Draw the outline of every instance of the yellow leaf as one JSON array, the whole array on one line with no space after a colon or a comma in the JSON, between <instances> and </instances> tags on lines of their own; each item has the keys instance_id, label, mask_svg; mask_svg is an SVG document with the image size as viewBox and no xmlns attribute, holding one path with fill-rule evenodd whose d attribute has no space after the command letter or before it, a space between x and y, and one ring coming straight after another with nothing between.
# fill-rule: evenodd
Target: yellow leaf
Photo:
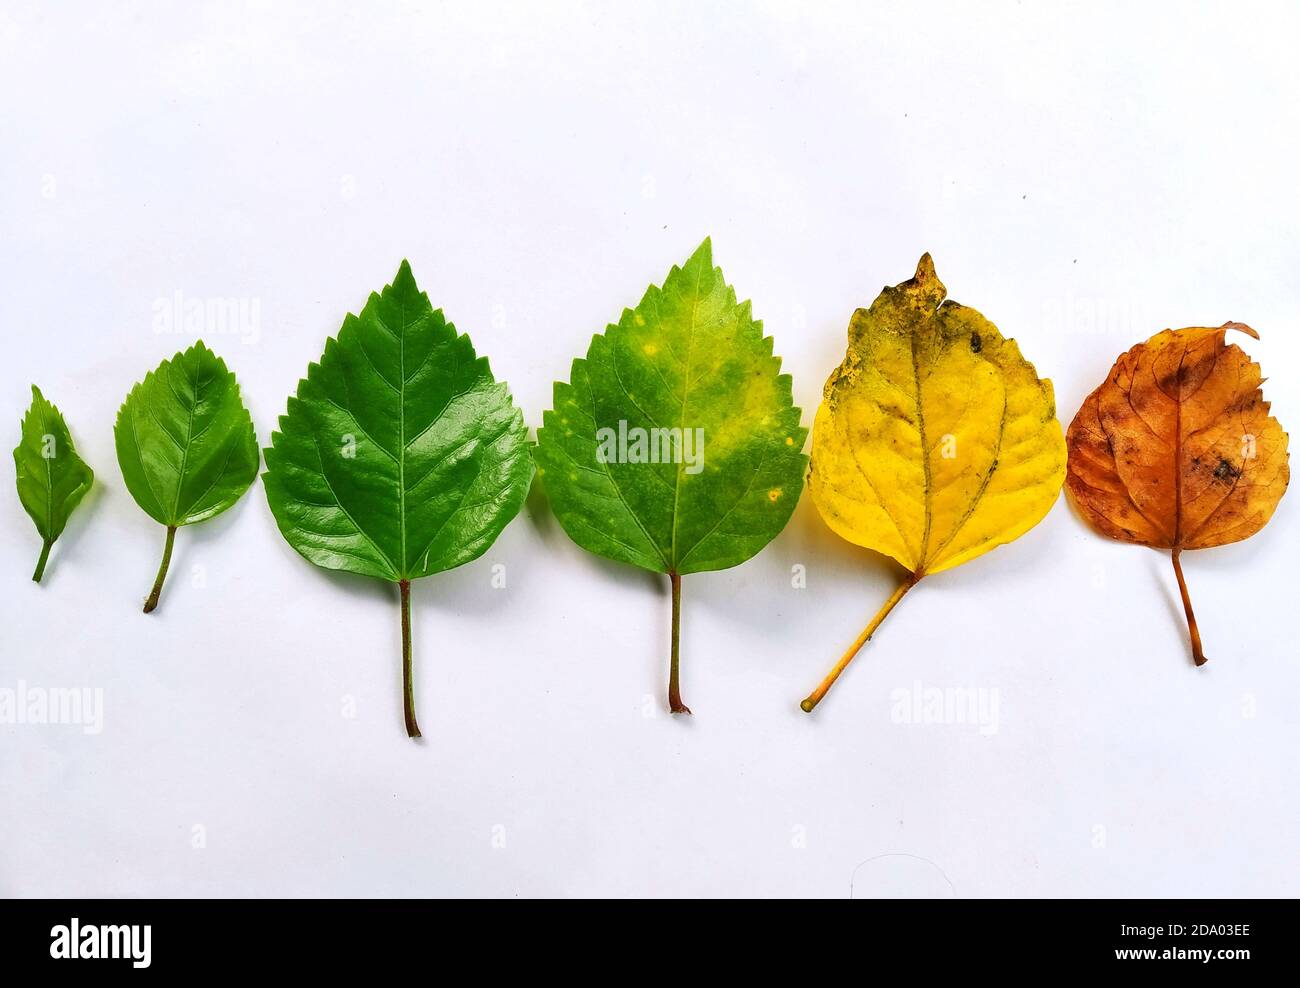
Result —
<instances>
[{"instance_id":1,"label":"yellow leaf","mask_svg":"<svg viewBox=\"0 0 1300 988\"><path fill-rule=\"evenodd\" d=\"M945 299L946 291L926 253L911 280L884 290L869 309L859 309L851 319L846 357L828 380L814 425L809 490L826 523L844 539L893 557L909 572L902 584L820 687L801 706L810 711L896 603L921 578L961 564L1022 535L1043 518L1061 492L1067 454L1050 381L1041 379L1013 340L1004 339L995 325L975 310Z\"/></svg>"}]
</instances>

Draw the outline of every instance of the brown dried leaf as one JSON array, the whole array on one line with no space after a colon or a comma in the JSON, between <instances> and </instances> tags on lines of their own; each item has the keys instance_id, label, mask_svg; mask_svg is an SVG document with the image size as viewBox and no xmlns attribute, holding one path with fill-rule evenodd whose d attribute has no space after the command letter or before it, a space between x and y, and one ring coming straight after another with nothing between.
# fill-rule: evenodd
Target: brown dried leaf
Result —
<instances>
[{"instance_id":1,"label":"brown dried leaf","mask_svg":"<svg viewBox=\"0 0 1300 988\"><path fill-rule=\"evenodd\" d=\"M1225 343L1226 330L1236 329L1258 339L1258 333L1244 324L1228 323L1216 328L1199 327L1163 331L1119 357L1106 381L1087 398L1067 432L1068 463L1065 487L1073 503L1095 529L1114 539L1170 550L1188 620L1194 661L1200 666L1205 660L1180 561L1181 550L1207 548L1244 540L1264 527L1289 484L1288 438L1262 397L1260 369L1238 346Z\"/></svg>"}]
</instances>

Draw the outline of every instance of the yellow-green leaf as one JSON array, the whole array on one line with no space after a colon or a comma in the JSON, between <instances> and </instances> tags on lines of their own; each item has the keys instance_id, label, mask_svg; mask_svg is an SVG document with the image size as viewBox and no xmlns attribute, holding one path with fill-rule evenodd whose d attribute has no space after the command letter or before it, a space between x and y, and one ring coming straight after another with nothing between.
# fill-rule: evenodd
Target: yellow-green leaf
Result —
<instances>
[{"instance_id":1,"label":"yellow-green leaf","mask_svg":"<svg viewBox=\"0 0 1300 988\"><path fill-rule=\"evenodd\" d=\"M589 552L667 575L673 605L668 701L672 713L690 713L681 698L679 666L682 575L730 568L751 559L784 529L801 494L806 464L800 409L793 404L791 376L781 373L772 341L714 264L708 238L681 267L673 267L661 287L651 285L638 304L591 341L586 357L573 361L570 381L555 384L553 410L545 412L534 454L553 509L567 535Z\"/></svg>"}]
</instances>

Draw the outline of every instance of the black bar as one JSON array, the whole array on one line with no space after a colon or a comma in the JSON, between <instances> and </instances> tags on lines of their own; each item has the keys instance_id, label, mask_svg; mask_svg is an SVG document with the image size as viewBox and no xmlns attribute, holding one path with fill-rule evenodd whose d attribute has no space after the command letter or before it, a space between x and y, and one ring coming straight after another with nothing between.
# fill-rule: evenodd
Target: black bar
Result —
<instances>
[{"instance_id":1,"label":"black bar","mask_svg":"<svg viewBox=\"0 0 1300 988\"><path fill-rule=\"evenodd\" d=\"M848 904L708 903L705 911L684 902L617 903L592 910L587 902L500 904L469 901L385 900L7 900L0 904L0 953L6 974L152 977L158 975L283 974L330 977L404 971L412 978L441 978L472 965L483 975L513 968L537 977L558 975L565 967L610 976L662 972L662 929L677 930L682 962L726 959L733 973L750 968L769 975L785 968L822 979L848 967L864 979L906 966L925 979L946 971L965 974L1124 971L1188 973L1199 969L1226 976L1293 969L1296 904L1294 900L983 900L933 901L875 900ZM117 948L118 958L67 957L75 917L79 936L76 953Z\"/></svg>"}]
</instances>

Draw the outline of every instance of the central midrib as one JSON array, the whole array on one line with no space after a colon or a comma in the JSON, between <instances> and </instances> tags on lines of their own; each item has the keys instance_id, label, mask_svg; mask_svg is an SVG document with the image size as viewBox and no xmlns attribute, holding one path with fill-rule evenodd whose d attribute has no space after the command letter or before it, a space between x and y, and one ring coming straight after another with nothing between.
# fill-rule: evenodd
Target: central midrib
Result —
<instances>
[{"instance_id":1,"label":"central midrib","mask_svg":"<svg viewBox=\"0 0 1300 988\"><path fill-rule=\"evenodd\" d=\"M51 457L43 457L47 474L47 523L49 532L53 533L55 526L54 503L54 481L52 471ZM42 435L53 435L50 426L50 420L46 413L46 409L41 407Z\"/></svg>"},{"instance_id":2,"label":"central midrib","mask_svg":"<svg viewBox=\"0 0 1300 988\"><path fill-rule=\"evenodd\" d=\"M929 445L926 431L917 348L917 333L913 331L910 335L910 350L916 395L918 428L920 441L924 488L924 511L925 515L923 535L917 562L917 576L925 566L932 523L932 476L929 458Z\"/></svg>"},{"instance_id":3,"label":"central midrib","mask_svg":"<svg viewBox=\"0 0 1300 988\"><path fill-rule=\"evenodd\" d=\"M407 385L405 373L404 350L406 329L404 300L398 299L399 316L398 327L400 389L398 394L399 404L399 438L398 457L399 479L399 509L400 555L399 578L403 580L409 578L406 550L405 473L406 444L405 439L405 396Z\"/></svg>"},{"instance_id":4,"label":"central midrib","mask_svg":"<svg viewBox=\"0 0 1300 988\"><path fill-rule=\"evenodd\" d=\"M186 438L186 442L182 452L182 460L178 476L177 487L172 515L174 523L179 524L180 520L179 503L184 485L190 449L194 439L193 432L194 415L200 400L198 377L198 356L196 356L193 380L194 399L189 409Z\"/></svg>"},{"instance_id":5,"label":"central midrib","mask_svg":"<svg viewBox=\"0 0 1300 988\"><path fill-rule=\"evenodd\" d=\"M1177 550L1181 548L1182 534L1182 491L1181 474L1182 452L1182 413L1184 383L1182 371L1187 352L1184 346L1176 373L1175 429L1173 467L1173 484L1175 496L1174 528L1173 549Z\"/></svg>"},{"instance_id":6,"label":"central midrib","mask_svg":"<svg viewBox=\"0 0 1300 988\"><path fill-rule=\"evenodd\" d=\"M678 424L684 438L686 428L685 417L690 387L691 369L693 361L693 348L699 305L699 291L703 273L701 265L692 297L691 316L688 333L688 341L681 407ZM678 512L682 475L684 467L684 457L679 456L675 478L671 549L671 567L674 572L681 561L677 558Z\"/></svg>"}]
</instances>

